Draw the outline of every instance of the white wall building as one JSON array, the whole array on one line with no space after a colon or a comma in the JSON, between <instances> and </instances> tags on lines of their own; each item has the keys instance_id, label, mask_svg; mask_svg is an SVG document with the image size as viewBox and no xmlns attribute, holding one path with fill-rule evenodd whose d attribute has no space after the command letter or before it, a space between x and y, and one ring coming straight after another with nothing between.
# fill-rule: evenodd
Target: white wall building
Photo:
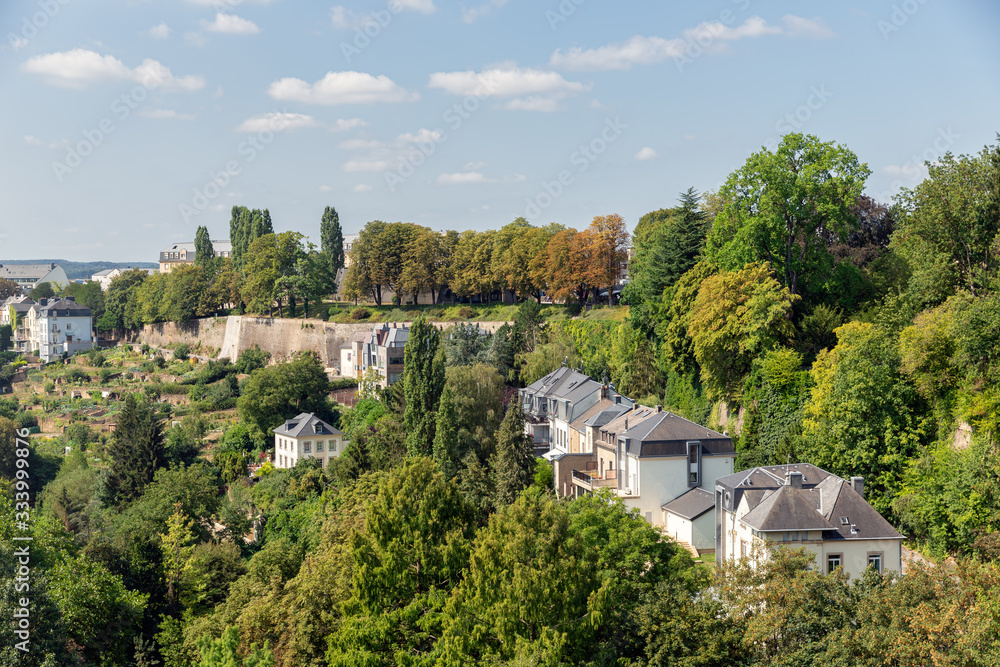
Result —
<instances>
[{"instance_id":1,"label":"white wall building","mask_svg":"<svg viewBox=\"0 0 1000 667\"><path fill-rule=\"evenodd\" d=\"M58 359L65 353L70 355L94 347L92 313L90 309L75 302L73 296L61 299L42 299L27 310L24 321L28 352L37 350L41 359L46 362Z\"/></svg>"},{"instance_id":2,"label":"white wall building","mask_svg":"<svg viewBox=\"0 0 1000 667\"><path fill-rule=\"evenodd\" d=\"M756 550L767 556L763 546L782 545L805 548L814 554L816 567L830 573L839 567L852 577L858 577L869 565L880 572L887 570L902 571L901 543L904 537L864 500L864 479L855 476L848 481L810 464L800 464L760 467L719 478L715 484L715 523L716 561L754 556Z\"/></svg>"},{"instance_id":3,"label":"white wall building","mask_svg":"<svg viewBox=\"0 0 1000 667\"><path fill-rule=\"evenodd\" d=\"M314 458L320 461L321 467L326 467L332 459L339 457L347 443L342 432L310 413L303 413L274 429L275 438L274 461L275 467L285 469L294 467L298 461L304 458Z\"/></svg>"},{"instance_id":4,"label":"white wall building","mask_svg":"<svg viewBox=\"0 0 1000 667\"><path fill-rule=\"evenodd\" d=\"M21 290L25 293L35 288L40 283L47 282L58 288L65 287L69 282L66 272L60 265L53 263L45 264L0 264L0 279L6 279L17 283Z\"/></svg>"}]
</instances>

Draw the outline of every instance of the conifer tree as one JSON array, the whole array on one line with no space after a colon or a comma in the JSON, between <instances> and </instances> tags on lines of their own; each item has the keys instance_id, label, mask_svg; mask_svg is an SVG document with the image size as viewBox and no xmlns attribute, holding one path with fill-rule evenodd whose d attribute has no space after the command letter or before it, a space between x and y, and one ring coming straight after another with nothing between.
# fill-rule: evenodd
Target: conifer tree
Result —
<instances>
[{"instance_id":1,"label":"conifer tree","mask_svg":"<svg viewBox=\"0 0 1000 667\"><path fill-rule=\"evenodd\" d=\"M105 481L104 497L106 504L117 504L131 501L141 495L145 487L153 480L155 472L166 464L162 423L156 416L154 406L144 398L137 398L137 394L127 394L118 420L114 437L109 448L110 464Z\"/></svg>"},{"instance_id":2,"label":"conifer tree","mask_svg":"<svg viewBox=\"0 0 1000 667\"><path fill-rule=\"evenodd\" d=\"M457 473L458 465L457 447L458 443L457 418L451 390L446 384L440 398L436 419L436 426L433 450L433 458L446 479L451 479Z\"/></svg>"},{"instance_id":3,"label":"conifer tree","mask_svg":"<svg viewBox=\"0 0 1000 667\"><path fill-rule=\"evenodd\" d=\"M345 265L343 232L339 220L339 216L335 208L327 206L324 211L321 222L320 232L321 244L321 253L329 259L330 265L334 274Z\"/></svg>"},{"instance_id":4,"label":"conifer tree","mask_svg":"<svg viewBox=\"0 0 1000 667\"><path fill-rule=\"evenodd\" d=\"M214 249L206 226L198 226L195 237L195 264L202 267L208 268L213 264L214 256Z\"/></svg>"},{"instance_id":5,"label":"conifer tree","mask_svg":"<svg viewBox=\"0 0 1000 667\"><path fill-rule=\"evenodd\" d=\"M431 455L434 441L436 414L445 382L444 354L440 349L440 332L423 318L419 318L411 327L404 351L404 369L403 386L405 402L404 423L407 434L407 448L410 455Z\"/></svg>"},{"instance_id":6,"label":"conifer tree","mask_svg":"<svg viewBox=\"0 0 1000 667\"><path fill-rule=\"evenodd\" d=\"M535 467L533 448L531 436L525 433L525 417L520 402L516 399L511 401L504 419L496 436L496 450L490 462L494 481L494 505L498 508L513 503L521 491L532 484Z\"/></svg>"}]
</instances>

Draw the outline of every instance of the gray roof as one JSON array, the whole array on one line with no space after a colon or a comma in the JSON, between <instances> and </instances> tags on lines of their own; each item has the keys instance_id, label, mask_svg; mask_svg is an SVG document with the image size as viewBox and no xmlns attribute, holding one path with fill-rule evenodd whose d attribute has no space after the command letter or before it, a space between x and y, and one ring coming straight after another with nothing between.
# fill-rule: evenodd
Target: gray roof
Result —
<instances>
[{"instance_id":1,"label":"gray roof","mask_svg":"<svg viewBox=\"0 0 1000 667\"><path fill-rule=\"evenodd\" d=\"M848 481L810 464L799 463L786 465L754 468L718 478L715 484L733 492L735 508L743 498L750 509L741 519L744 523L764 532L813 530L824 530L824 540L839 539L902 539L902 535L878 513ZM798 489L786 484L785 474L791 472L802 473L802 488Z\"/></svg>"},{"instance_id":2,"label":"gray roof","mask_svg":"<svg viewBox=\"0 0 1000 667\"><path fill-rule=\"evenodd\" d=\"M343 433L317 417L312 413L301 413L296 417L286 421L280 426L274 429L275 434L296 438L308 436L323 435L340 435Z\"/></svg>"},{"instance_id":3,"label":"gray roof","mask_svg":"<svg viewBox=\"0 0 1000 667\"><path fill-rule=\"evenodd\" d=\"M0 264L0 278L15 279L41 279L55 269L58 265L54 263L46 264Z\"/></svg>"},{"instance_id":4,"label":"gray roof","mask_svg":"<svg viewBox=\"0 0 1000 667\"><path fill-rule=\"evenodd\" d=\"M633 411L623 416L614 424L608 425L608 430L622 429L617 435L629 439L627 454L639 457L674 457L687 455L687 443L693 441L701 443L703 456L734 456L735 452L729 437L714 431L671 413L655 408L637 406Z\"/></svg>"},{"instance_id":5,"label":"gray roof","mask_svg":"<svg viewBox=\"0 0 1000 667\"><path fill-rule=\"evenodd\" d=\"M617 404L600 412L586 421L584 425L599 427L606 425L619 416L630 409L630 407L622 404Z\"/></svg>"},{"instance_id":6,"label":"gray roof","mask_svg":"<svg viewBox=\"0 0 1000 667\"><path fill-rule=\"evenodd\" d=\"M588 423L588 421L615 406L615 402L610 399L602 398L594 405L588 409L571 423L569 427L582 432L585 425L593 425Z\"/></svg>"},{"instance_id":7,"label":"gray roof","mask_svg":"<svg viewBox=\"0 0 1000 667\"><path fill-rule=\"evenodd\" d=\"M44 303L40 302L31 306L31 309L36 311L39 316L67 316L80 317L89 316L93 313L90 308L77 303L72 299L51 299L47 300L43 299Z\"/></svg>"},{"instance_id":8,"label":"gray roof","mask_svg":"<svg viewBox=\"0 0 1000 667\"><path fill-rule=\"evenodd\" d=\"M533 383L526 388L527 392L547 397L556 397L575 401L600 389L601 385L584 374L565 366L564 365ZM578 391L581 387L585 388L583 392Z\"/></svg>"},{"instance_id":9,"label":"gray roof","mask_svg":"<svg viewBox=\"0 0 1000 667\"><path fill-rule=\"evenodd\" d=\"M689 490L683 494L663 505L661 509L686 519L693 520L715 508L714 497L712 493L701 488L696 487Z\"/></svg>"},{"instance_id":10,"label":"gray roof","mask_svg":"<svg viewBox=\"0 0 1000 667\"><path fill-rule=\"evenodd\" d=\"M161 252L172 252L184 250L194 253L196 249L194 242L183 242L181 243L175 243L163 249ZM232 244L230 240L211 240L213 248L213 252L227 251L231 252L232 248Z\"/></svg>"}]
</instances>

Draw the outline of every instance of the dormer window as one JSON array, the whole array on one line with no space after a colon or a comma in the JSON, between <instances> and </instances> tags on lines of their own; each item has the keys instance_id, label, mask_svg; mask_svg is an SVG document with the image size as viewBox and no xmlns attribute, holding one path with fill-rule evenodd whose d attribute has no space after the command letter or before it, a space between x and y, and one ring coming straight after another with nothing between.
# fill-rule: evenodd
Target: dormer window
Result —
<instances>
[{"instance_id":1,"label":"dormer window","mask_svg":"<svg viewBox=\"0 0 1000 667\"><path fill-rule=\"evenodd\" d=\"M314 433L317 434L321 434L322 432L322 425L318 423L314 424Z\"/></svg>"},{"instance_id":2,"label":"dormer window","mask_svg":"<svg viewBox=\"0 0 1000 667\"><path fill-rule=\"evenodd\" d=\"M842 525L846 526L850 524L849 519L847 516L842 516L841 518L840 516L841 525Z\"/></svg>"}]
</instances>

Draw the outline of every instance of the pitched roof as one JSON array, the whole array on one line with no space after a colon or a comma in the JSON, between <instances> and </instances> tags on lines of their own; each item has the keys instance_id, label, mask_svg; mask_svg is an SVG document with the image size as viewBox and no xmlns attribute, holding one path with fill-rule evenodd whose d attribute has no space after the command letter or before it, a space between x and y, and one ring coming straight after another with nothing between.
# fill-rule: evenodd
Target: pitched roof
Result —
<instances>
[{"instance_id":1,"label":"pitched roof","mask_svg":"<svg viewBox=\"0 0 1000 667\"><path fill-rule=\"evenodd\" d=\"M340 435L343 433L317 417L312 413L301 413L296 417L286 421L280 426L274 429L274 433L294 438L318 435Z\"/></svg>"},{"instance_id":2,"label":"pitched roof","mask_svg":"<svg viewBox=\"0 0 1000 667\"><path fill-rule=\"evenodd\" d=\"M742 517L741 521L761 531L835 530L834 526L821 514L817 511L816 506L805 497L801 490L788 486L782 486L765 495L759 504Z\"/></svg>"},{"instance_id":3,"label":"pitched roof","mask_svg":"<svg viewBox=\"0 0 1000 667\"><path fill-rule=\"evenodd\" d=\"M606 425L625 412L631 409L630 406L622 404L616 404L603 410L587 420L585 424L589 426L601 427Z\"/></svg>"},{"instance_id":4,"label":"pitched roof","mask_svg":"<svg viewBox=\"0 0 1000 667\"><path fill-rule=\"evenodd\" d=\"M24 279L39 279L45 276L55 269L58 265L54 263L46 264L0 264L0 278L4 278L13 279L17 278Z\"/></svg>"},{"instance_id":5,"label":"pitched roof","mask_svg":"<svg viewBox=\"0 0 1000 667\"><path fill-rule=\"evenodd\" d=\"M30 309L35 311L40 316L72 316L77 317L90 316L92 312L91 309L76 302L72 299L54 299L46 300L42 299L46 303L39 303L32 305Z\"/></svg>"},{"instance_id":6,"label":"pitched roof","mask_svg":"<svg viewBox=\"0 0 1000 667\"><path fill-rule=\"evenodd\" d=\"M587 422L601 413L613 408L617 404L612 400L603 397L596 404L592 406L572 422L570 424L570 428L583 432L585 424L593 426L595 424L588 424Z\"/></svg>"},{"instance_id":7,"label":"pitched roof","mask_svg":"<svg viewBox=\"0 0 1000 667\"><path fill-rule=\"evenodd\" d=\"M160 252L171 252L185 250L194 253L196 249L194 242L183 242L171 244ZM227 251L231 252L232 248L232 244L230 240L226 239L224 240L211 240L213 248L213 252Z\"/></svg>"},{"instance_id":8,"label":"pitched roof","mask_svg":"<svg viewBox=\"0 0 1000 667\"><path fill-rule=\"evenodd\" d=\"M715 501L712 493L704 489L697 487L691 489L674 499L663 505L661 509L686 519L693 520L715 508Z\"/></svg>"}]
</instances>

